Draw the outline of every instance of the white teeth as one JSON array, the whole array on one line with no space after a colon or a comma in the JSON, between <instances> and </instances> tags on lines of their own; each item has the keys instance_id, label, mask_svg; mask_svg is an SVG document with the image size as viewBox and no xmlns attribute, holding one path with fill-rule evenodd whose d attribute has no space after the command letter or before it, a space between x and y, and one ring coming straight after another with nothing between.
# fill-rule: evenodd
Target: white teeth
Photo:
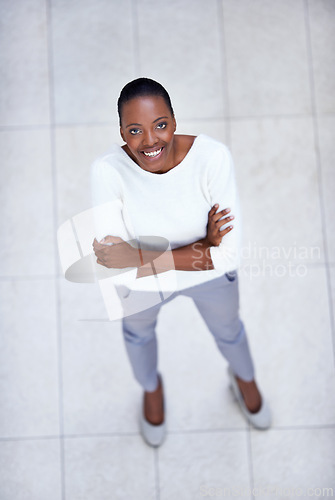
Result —
<instances>
[{"instance_id":1,"label":"white teeth","mask_svg":"<svg viewBox=\"0 0 335 500\"><path fill-rule=\"evenodd\" d=\"M144 152L144 155L151 157L155 157L156 156L161 152L162 148L159 148L161 149L151 152Z\"/></svg>"}]
</instances>

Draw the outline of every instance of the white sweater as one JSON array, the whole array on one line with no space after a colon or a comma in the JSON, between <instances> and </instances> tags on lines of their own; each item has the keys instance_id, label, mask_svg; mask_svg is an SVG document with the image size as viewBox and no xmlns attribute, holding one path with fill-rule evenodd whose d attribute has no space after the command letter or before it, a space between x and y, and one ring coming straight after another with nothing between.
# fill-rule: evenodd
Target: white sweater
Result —
<instances>
[{"instance_id":1,"label":"white sweater","mask_svg":"<svg viewBox=\"0 0 335 500\"><path fill-rule=\"evenodd\" d=\"M127 241L134 239L141 242L141 237L148 236L162 237L170 243L167 249L174 249L194 242L205 237L208 218L208 212L215 203L219 204L218 210L230 207L235 218L231 223L235 227L222 238L220 245L209 249L214 269L189 271L179 270L171 270L155 275L136 278L137 269L128 268L129 272L120 274L119 282L134 290L158 291L172 291L184 289L216 278L237 268L240 262L241 228L241 217L233 163L229 149L223 144L204 134L200 134L181 163L164 174L155 174L144 170L133 161L119 145L113 144L108 152L95 160L91 168L91 182L93 207L104 204L108 207L114 206L112 211L107 210L96 222L96 234L98 240L108 234L120 237ZM149 248L166 249L166 245L152 244Z\"/></svg>"}]
</instances>

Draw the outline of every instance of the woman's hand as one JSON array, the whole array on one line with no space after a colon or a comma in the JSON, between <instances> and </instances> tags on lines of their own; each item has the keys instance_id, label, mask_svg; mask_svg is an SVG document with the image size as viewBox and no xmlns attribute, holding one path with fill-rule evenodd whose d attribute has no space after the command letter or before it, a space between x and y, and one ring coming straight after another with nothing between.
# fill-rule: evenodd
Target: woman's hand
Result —
<instances>
[{"instance_id":1,"label":"woman's hand","mask_svg":"<svg viewBox=\"0 0 335 500\"><path fill-rule=\"evenodd\" d=\"M234 216L229 216L223 217L226 215L230 212L230 208L224 209L216 213L216 211L219 206L218 204L215 204L208 213L207 235L205 239L209 244L211 246L218 246L220 243L224 235L225 235L233 229L233 226L227 226L224 230L220 231L220 228L234 218ZM225 217L221 220L218 220L222 218Z\"/></svg>"},{"instance_id":2,"label":"woman's hand","mask_svg":"<svg viewBox=\"0 0 335 500\"><path fill-rule=\"evenodd\" d=\"M120 269L128 267L141 267L139 252L138 250L130 245L119 237L109 235L105 236L99 243L95 238L92 245L97 259L97 263L109 268L116 268ZM113 243L113 245L109 244Z\"/></svg>"}]
</instances>

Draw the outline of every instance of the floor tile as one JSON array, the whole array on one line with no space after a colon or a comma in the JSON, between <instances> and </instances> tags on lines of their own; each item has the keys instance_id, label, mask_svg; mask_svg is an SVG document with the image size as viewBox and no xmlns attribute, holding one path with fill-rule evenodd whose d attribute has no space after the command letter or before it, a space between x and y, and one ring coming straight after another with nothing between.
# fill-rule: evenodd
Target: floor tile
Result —
<instances>
[{"instance_id":1,"label":"floor tile","mask_svg":"<svg viewBox=\"0 0 335 500\"><path fill-rule=\"evenodd\" d=\"M57 174L58 220L60 225L70 218L88 209L92 206L91 196L90 175L90 169L91 165L96 158L102 155L110 148L112 143L124 144L119 133L119 127L79 126L77 127L60 127L56 129L56 152Z\"/></svg>"},{"instance_id":2,"label":"floor tile","mask_svg":"<svg viewBox=\"0 0 335 500\"><path fill-rule=\"evenodd\" d=\"M335 122L335 116L320 116L318 119L319 141L320 148L321 168L322 185L323 201L325 213L325 220L328 255L328 261L335 263L335 237L334 224L335 202L334 198L335 186L335 177L334 160L335 148L334 144Z\"/></svg>"},{"instance_id":3,"label":"floor tile","mask_svg":"<svg viewBox=\"0 0 335 500\"><path fill-rule=\"evenodd\" d=\"M251 435L253 467L255 493L266 499L275 498L307 498L314 497L326 498L334 494L325 488L331 488L334 492L335 482L335 455L334 448L335 428L324 429L278 430L267 431L266 433L252 431Z\"/></svg>"},{"instance_id":4,"label":"floor tile","mask_svg":"<svg viewBox=\"0 0 335 500\"><path fill-rule=\"evenodd\" d=\"M334 26L335 12L335 6L333 0L323 0L315 2L308 0L308 6L310 30L312 49L312 56L314 83L315 87L317 111L320 113L335 113L335 102L334 98L335 90L335 79L334 58L335 36Z\"/></svg>"},{"instance_id":5,"label":"floor tile","mask_svg":"<svg viewBox=\"0 0 335 500\"><path fill-rule=\"evenodd\" d=\"M0 63L2 78L2 84L0 94L1 117L0 124L4 126L16 126L45 124L49 123L49 85L47 39L46 9L44 0L19 0L14 3L7 0L1 2L0 13Z\"/></svg>"},{"instance_id":6,"label":"floor tile","mask_svg":"<svg viewBox=\"0 0 335 500\"><path fill-rule=\"evenodd\" d=\"M2 174L2 180L0 190L2 209L2 215L0 227L0 235L2 243L0 253L1 269L0 274L4 276L21 275L30 276L35 275L52 274L55 270L54 241L52 182L50 159L50 151L49 132L45 130L29 131L1 131L0 136L0 145L3 157Z\"/></svg>"},{"instance_id":7,"label":"floor tile","mask_svg":"<svg viewBox=\"0 0 335 500\"><path fill-rule=\"evenodd\" d=\"M137 436L126 436L116 437L67 439L65 441L66 491L67 498L71 500L85 498L92 500L105 500L113 498L113 500L128 499L140 500L144 499L155 500L155 487L154 460L152 448L139 440Z\"/></svg>"},{"instance_id":8,"label":"floor tile","mask_svg":"<svg viewBox=\"0 0 335 500\"><path fill-rule=\"evenodd\" d=\"M308 118L285 119L280 118L257 120L238 120L231 123L232 154L235 165L242 209L243 225L243 259L248 263L255 262L263 266L270 265L274 274L277 264L284 265L288 269L291 264L299 265L311 262L319 264L324 262L321 203L319 198L318 175L315 152L312 120Z\"/></svg>"},{"instance_id":9,"label":"floor tile","mask_svg":"<svg viewBox=\"0 0 335 500\"><path fill-rule=\"evenodd\" d=\"M273 426L335 425L335 395L334 390L335 378L333 352L330 324L330 316L325 269L308 267L305 276L289 276L277 277L261 276L251 279L242 275L240 280L241 312L247 330L256 368L256 378L265 397L269 400L273 414Z\"/></svg>"},{"instance_id":10,"label":"floor tile","mask_svg":"<svg viewBox=\"0 0 335 500\"><path fill-rule=\"evenodd\" d=\"M1 406L0 437L17 437L43 435L53 435L59 433L58 378L55 297L55 292L53 280L40 281L33 280L29 281L1 281L1 312L2 322L1 345L1 387L2 401Z\"/></svg>"},{"instance_id":11,"label":"floor tile","mask_svg":"<svg viewBox=\"0 0 335 500\"><path fill-rule=\"evenodd\" d=\"M159 451L160 500L176 498L183 500L191 500L204 497L221 497L225 494L234 496L238 498L250 498L249 494L244 492L250 489L248 462L247 439L246 432L229 432L193 433L169 435Z\"/></svg>"},{"instance_id":12,"label":"floor tile","mask_svg":"<svg viewBox=\"0 0 335 500\"><path fill-rule=\"evenodd\" d=\"M219 26L217 4L214 0L206 3L200 0L185 0L181 3L176 0L158 3L154 0L140 0L137 4L139 32L140 54L140 68L143 75L159 81L169 92L175 112L180 119L209 118L223 117L223 95L225 84L221 77L222 68L221 64L222 50L219 32ZM150 20L150 29L148 29L148 20Z\"/></svg>"},{"instance_id":13,"label":"floor tile","mask_svg":"<svg viewBox=\"0 0 335 500\"><path fill-rule=\"evenodd\" d=\"M177 119L177 133L179 134L194 135L205 134L223 143L227 144L227 123L223 120L208 120L190 121L184 120L178 121Z\"/></svg>"},{"instance_id":14,"label":"floor tile","mask_svg":"<svg viewBox=\"0 0 335 500\"><path fill-rule=\"evenodd\" d=\"M63 281L61 286L62 336L63 364L64 402L64 423L66 434L73 434L119 432L138 432L138 415L142 390L133 376L124 345L120 321L111 322L107 320L107 313L104 308L103 302L98 285L94 284L78 284Z\"/></svg>"},{"instance_id":15,"label":"floor tile","mask_svg":"<svg viewBox=\"0 0 335 500\"><path fill-rule=\"evenodd\" d=\"M60 446L58 438L50 440L12 441L0 441L1 500L35 500L61 500L61 485Z\"/></svg>"},{"instance_id":16,"label":"floor tile","mask_svg":"<svg viewBox=\"0 0 335 500\"><path fill-rule=\"evenodd\" d=\"M229 99L229 116L256 116L307 113L311 112L311 98L309 84L309 77L305 27L304 6L303 2L298 1L293 3L288 0L283 0L275 4L268 0L257 0L252 2L245 0L237 2L233 0L223 0L224 28L227 66L228 91Z\"/></svg>"},{"instance_id":17,"label":"floor tile","mask_svg":"<svg viewBox=\"0 0 335 500\"><path fill-rule=\"evenodd\" d=\"M108 122L117 123L116 112L116 102L122 87L129 81L134 78L134 55L131 1L127 0L122 2L103 0L96 2L91 0L75 1L70 4L65 0L52 0L53 68L56 122L69 124L74 123Z\"/></svg>"}]
</instances>

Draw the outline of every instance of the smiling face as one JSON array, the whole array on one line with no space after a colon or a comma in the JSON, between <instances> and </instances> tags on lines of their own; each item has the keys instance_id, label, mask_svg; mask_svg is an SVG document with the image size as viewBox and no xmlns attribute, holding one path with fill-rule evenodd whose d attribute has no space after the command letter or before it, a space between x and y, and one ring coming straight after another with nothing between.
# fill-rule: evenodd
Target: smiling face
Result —
<instances>
[{"instance_id":1,"label":"smiling face","mask_svg":"<svg viewBox=\"0 0 335 500\"><path fill-rule=\"evenodd\" d=\"M122 110L120 131L122 139L126 142L125 150L132 159L143 169L150 172L159 174L166 172L175 166L175 156L174 133L176 129L176 121L165 101L163 97L157 96L144 96L134 98L123 104Z\"/></svg>"}]
</instances>

